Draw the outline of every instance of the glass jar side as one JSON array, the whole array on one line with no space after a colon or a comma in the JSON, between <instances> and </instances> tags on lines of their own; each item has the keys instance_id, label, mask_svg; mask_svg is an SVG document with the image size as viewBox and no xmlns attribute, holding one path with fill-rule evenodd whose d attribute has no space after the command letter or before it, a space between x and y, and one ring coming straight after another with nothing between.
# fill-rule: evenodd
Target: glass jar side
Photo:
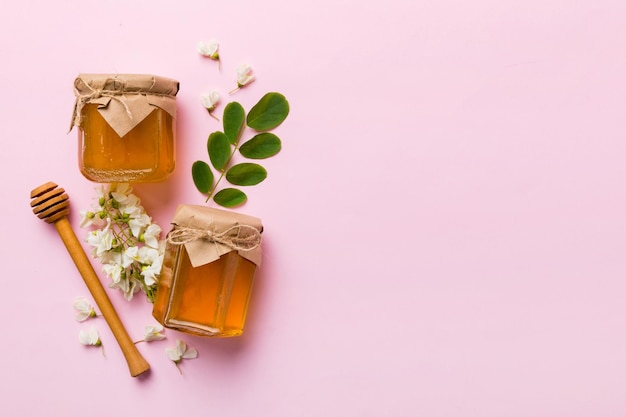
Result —
<instances>
[{"instance_id":1,"label":"glass jar side","mask_svg":"<svg viewBox=\"0 0 626 417\"><path fill-rule=\"evenodd\" d=\"M221 256L217 261L193 268L184 246L167 244L162 271L156 296L153 314L156 319L166 327L197 335L215 337L224 337L237 336L243 333L255 273L256 265L233 251Z\"/></svg>"},{"instance_id":2,"label":"glass jar side","mask_svg":"<svg viewBox=\"0 0 626 417\"><path fill-rule=\"evenodd\" d=\"M99 112L97 104L86 104L81 111L83 120L82 125L78 131L79 139L78 159L81 173L88 179L95 182L154 182L163 180L174 170L175 162L175 119L163 109L156 108L143 120L135 127L125 135L121 137L113 130Z\"/></svg>"}]
</instances>

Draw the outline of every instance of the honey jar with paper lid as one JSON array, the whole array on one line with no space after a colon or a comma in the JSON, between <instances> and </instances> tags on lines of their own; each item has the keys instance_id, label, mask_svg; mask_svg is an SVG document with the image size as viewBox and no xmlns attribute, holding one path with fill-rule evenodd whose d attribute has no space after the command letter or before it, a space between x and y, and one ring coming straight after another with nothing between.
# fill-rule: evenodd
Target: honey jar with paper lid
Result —
<instances>
[{"instance_id":1,"label":"honey jar with paper lid","mask_svg":"<svg viewBox=\"0 0 626 417\"><path fill-rule=\"evenodd\" d=\"M152 314L164 327L192 334L210 337L226 337L242 335L256 269L261 263L261 241L262 225L260 219L235 212L194 205L179 205L172 221L172 228L167 235L165 253Z\"/></svg>"},{"instance_id":2,"label":"honey jar with paper lid","mask_svg":"<svg viewBox=\"0 0 626 417\"><path fill-rule=\"evenodd\" d=\"M155 182L165 180L174 169L175 163L176 115L176 95L179 89L179 83L175 80L154 75L134 74L80 74L74 81L74 91L76 98L71 126L77 126L79 139L78 159L81 173L89 180L102 183L117 182Z\"/></svg>"}]
</instances>

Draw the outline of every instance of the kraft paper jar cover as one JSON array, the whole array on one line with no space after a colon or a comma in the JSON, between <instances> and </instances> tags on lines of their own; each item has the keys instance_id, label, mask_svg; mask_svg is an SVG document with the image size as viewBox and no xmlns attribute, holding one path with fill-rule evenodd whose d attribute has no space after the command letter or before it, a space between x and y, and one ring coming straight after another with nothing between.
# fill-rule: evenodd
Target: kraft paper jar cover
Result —
<instances>
[{"instance_id":1,"label":"kraft paper jar cover","mask_svg":"<svg viewBox=\"0 0 626 417\"><path fill-rule=\"evenodd\" d=\"M99 112L115 132L122 137L135 127L157 107L163 109L173 117L176 118L176 104L175 97L179 89L179 82L169 78L145 74L81 74L74 80L74 93L76 97L71 126L81 126L82 122L81 110L85 104L97 104Z\"/></svg>"},{"instance_id":2,"label":"kraft paper jar cover","mask_svg":"<svg viewBox=\"0 0 626 417\"><path fill-rule=\"evenodd\" d=\"M168 234L167 241L171 244L184 244L193 267L197 267L217 260L220 256L232 251L237 251L239 255L260 266L262 257L261 242L261 234L263 230L262 222L258 218L230 211L195 205L179 205L172 221L173 228Z\"/></svg>"}]
</instances>

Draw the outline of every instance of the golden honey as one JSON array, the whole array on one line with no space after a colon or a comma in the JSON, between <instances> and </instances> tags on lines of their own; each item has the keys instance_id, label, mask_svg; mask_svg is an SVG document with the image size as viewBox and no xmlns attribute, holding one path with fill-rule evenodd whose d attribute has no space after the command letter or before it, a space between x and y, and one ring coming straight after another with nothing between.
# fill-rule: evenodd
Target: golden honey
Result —
<instances>
[{"instance_id":1,"label":"golden honey","mask_svg":"<svg viewBox=\"0 0 626 417\"><path fill-rule=\"evenodd\" d=\"M232 215L215 209L193 206L184 206L178 210L173 223L175 228L181 225L181 221L175 218L189 215L194 223L207 212L210 217L206 222L193 225L193 252L201 257L220 246L209 262L200 261L201 264L194 266L185 243L175 242L169 234L154 304L153 315L165 327L201 336L216 337L239 336L243 332L257 264L260 260L260 246L250 251L245 248L233 248L237 243L228 246L241 235L242 224L249 229L248 223L236 223L242 218L236 218L234 223L229 223ZM212 219L222 214L228 217L216 226ZM254 226L260 240L260 222ZM227 233L235 239L222 238ZM199 230L208 230L207 234L195 232ZM222 236L217 243L213 236Z\"/></svg>"},{"instance_id":2,"label":"golden honey","mask_svg":"<svg viewBox=\"0 0 626 417\"><path fill-rule=\"evenodd\" d=\"M153 312L155 318L167 327L198 335L224 337L241 335L243 331L256 267L253 263L233 252L224 255L217 261L195 268L191 266L187 253L184 246L169 249L165 256L163 268L172 268L171 274L167 274L160 280Z\"/></svg>"},{"instance_id":3,"label":"golden honey","mask_svg":"<svg viewBox=\"0 0 626 417\"><path fill-rule=\"evenodd\" d=\"M75 82L76 103L73 123L79 127L79 136L78 158L80 171L89 180L102 183L111 182L152 182L161 181L168 177L175 167L175 141L176 137L175 114L175 96L178 90L178 83L170 79L148 75L91 75L80 75Z\"/></svg>"},{"instance_id":4,"label":"golden honey","mask_svg":"<svg viewBox=\"0 0 626 417\"><path fill-rule=\"evenodd\" d=\"M123 137L119 137L99 113L96 104L88 104L83 109L83 128L79 133L79 166L82 174L91 181L98 182L151 182L164 180L173 170L175 165L174 148L174 133L173 118L168 113L161 109L156 109L139 124Z\"/></svg>"}]
</instances>

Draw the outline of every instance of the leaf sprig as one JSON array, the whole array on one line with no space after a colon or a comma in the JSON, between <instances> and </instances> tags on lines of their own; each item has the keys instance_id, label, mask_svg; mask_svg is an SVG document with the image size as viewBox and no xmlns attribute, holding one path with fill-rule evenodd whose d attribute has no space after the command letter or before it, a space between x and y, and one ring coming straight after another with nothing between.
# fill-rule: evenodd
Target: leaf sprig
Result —
<instances>
[{"instance_id":1,"label":"leaf sprig","mask_svg":"<svg viewBox=\"0 0 626 417\"><path fill-rule=\"evenodd\" d=\"M215 131L210 134L207 141L207 148L210 164L203 160L195 161L192 166L192 178L197 189L203 194L207 194L206 203L212 199L217 204L223 207L233 207L243 204L247 199L247 195L238 188L230 186L217 190L222 179L235 186L250 186L259 184L267 178L267 169L255 162L245 162L233 164L233 157L238 153L245 158L253 160L265 159L276 155L281 149L281 141L279 137L269 131L279 126L287 118L289 111L289 105L286 99L281 93L271 92L264 95L250 110L247 114L241 104L234 101L229 103L225 106L222 118L223 131ZM240 140L246 126L256 132L253 137L245 141Z\"/></svg>"}]
</instances>

